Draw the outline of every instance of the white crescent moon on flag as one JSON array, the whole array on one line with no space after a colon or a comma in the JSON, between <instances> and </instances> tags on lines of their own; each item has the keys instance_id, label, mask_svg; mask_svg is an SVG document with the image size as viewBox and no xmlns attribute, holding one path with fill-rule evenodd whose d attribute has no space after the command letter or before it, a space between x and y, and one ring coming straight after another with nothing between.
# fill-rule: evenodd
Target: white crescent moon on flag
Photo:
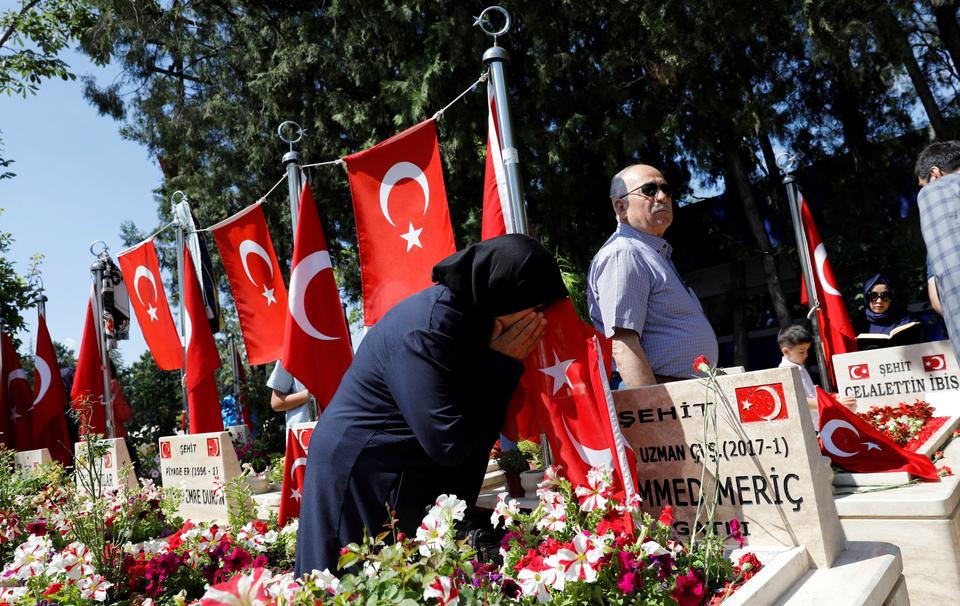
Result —
<instances>
[{"instance_id":1,"label":"white crescent moon on flag","mask_svg":"<svg viewBox=\"0 0 960 606\"><path fill-rule=\"evenodd\" d=\"M33 402L34 406L43 398L50 385L51 373L50 368L43 358L35 355L35 368L39 376L40 384L37 388L37 394Z\"/></svg>"},{"instance_id":2,"label":"white crescent moon on flag","mask_svg":"<svg viewBox=\"0 0 960 606\"><path fill-rule=\"evenodd\" d=\"M935 356L931 358L930 370L941 370L946 368L944 357L940 356Z\"/></svg>"},{"instance_id":3,"label":"white crescent moon on flag","mask_svg":"<svg viewBox=\"0 0 960 606\"><path fill-rule=\"evenodd\" d=\"M153 273L143 265L138 265L135 271L134 278L134 289L141 304L145 304L139 290L139 283L140 279L145 278L151 283L153 290L154 300L157 300L157 285Z\"/></svg>"},{"instance_id":4,"label":"white crescent moon on flag","mask_svg":"<svg viewBox=\"0 0 960 606\"><path fill-rule=\"evenodd\" d=\"M296 481L295 472L298 467L302 466L306 466L307 462L307 457L298 457L293 463L291 467L290 474L291 480Z\"/></svg>"},{"instance_id":5,"label":"white crescent moon on flag","mask_svg":"<svg viewBox=\"0 0 960 606\"><path fill-rule=\"evenodd\" d=\"M266 264L270 272L271 280L273 277L273 264L270 257L264 247L252 240L247 239L242 241L239 246L238 250L244 270L250 282L256 286L258 285L251 275L248 264L247 256L252 253L262 258Z\"/></svg>"},{"instance_id":6,"label":"white crescent moon on flag","mask_svg":"<svg viewBox=\"0 0 960 606\"><path fill-rule=\"evenodd\" d=\"M297 434L297 438L298 442L305 452L309 449L309 438L306 445L304 442L304 436L309 434L312 438L312 430L304 429Z\"/></svg>"},{"instance_id":7,"label":"white crescent moon on flag","mask_svg":"<svg viewBox=\"0 0 960 606\"><path fill-rule=\"evenodd\" d=\"M612 468L612 463L613 459L612 452L609 448L599 450L590 448L585 446L576 440L566 423L565 418L560 418L568 438L573 444L581 459L591 467L608 467Z\"/></svg>"},{"instance_id":8,"label":"white crescent moon on flag","mask_svg":"<svg viewBox=\"0 0 960 606\"><path fill-rule=\"evenodd\" d=\"M865 373L866 365L858 365L849 370L852 378L857 379L861 379L865 378Z\"/></svg>"},{"instance_id":9,"label":"white crescent moon on flag","mask_svg":"<svg viewBox=\"0 0 960 606\"><path fill-rule=\"evenodd\" d=\"M317 274L324 270L333 270L328 251L317 251L303 258L294 268L291 274L290 283L289 309L292 316L300 328L313 338L327 341L340 339L337 337L331 337L317 330L311 323L307 315L305 307L305 295L308 285Z\"/></svg>"},{"instance_id":10,"label":"white crescent moon on flag","mask_svg":"<svg viewBox=\"0 0 960 606\"><path fill-rule=\"evenodd\" d=\"M27 380L27 374L26 370L22 369L16 369L10 372L9 376L8 374L7 385L9 386L11 382L18 379L23 380Z\"/></svg>"},{"instance_id":11,"label":"white crescent moon on flag","mask_svg":"<svg viewBox=\"0 0 960 606\"><path fill-rule=\"evenodd\" d=\"M850 457L855 455L860 451L854 452L849 452L839 449L833 442L833 434L840 429L846 429L852 432L859 438L859 433L853 425L847 421L840 419L833 419L826 423L821 430L820 435L822 441L825 449L829 452L837 456L844 457Z\"/></svg>"},{"instance_id":12,"label":"white crescent moon on flag","mask_svg":"<svg viewBox=\"0 0 960 606\"><path fill-rule=\"evenodd\" d=\"M770 394L773 399L775 404L773 412L769 415L759 415L764 419L769 421L774 419L782 413L783 401L777 392L769 386L761 386L756 389L755 392L762 391Z\"/></svg>"},{"instance_id":13,"label":"white crescent moon on flag","mask_svg":"<svg viewBox=\"0 0 960 606\"><path fill-rule=\"evenodd\" d=\"M817 272L825 293L837 296L842 296L842 293L826 279L824 267L827 259L827 253L824 244L821 242L816 248L814 254Z\"/></svg>"},{"instance_id":14,"label":"white crescent moon on flag","mask_svg":"<svg viewBox=\"0 0 960 606\"><path fill-rule=\"evenodd\" d=\"M415 180L420 186L423 191L425 200L424 209L424 216L427 211L430 197L428 180L422 170L416 165L410 162L399 162L390 167L382 179L379 193L381 212L390 224L395 226L394 222L390 216L388 207L389 195L394 185L401 180L409 178Z\"/></svg>"}]
</instances>

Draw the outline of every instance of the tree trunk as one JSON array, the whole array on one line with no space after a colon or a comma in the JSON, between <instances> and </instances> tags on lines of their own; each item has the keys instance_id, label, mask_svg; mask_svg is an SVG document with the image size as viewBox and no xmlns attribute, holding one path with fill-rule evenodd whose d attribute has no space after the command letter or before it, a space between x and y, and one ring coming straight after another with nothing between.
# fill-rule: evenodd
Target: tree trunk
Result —
<instances>
[{"instance_id":1,"label":"tree trunk","mask_svg":"<svg viewBox=\"0 0 960 606\"><path fill-rule=\"evenodd\" d=\"M746 290L745 261L738 256L730 262L730 281L729 302L732 315L732 333L734 349L734 364L748 368L749 352L749 327L746 320L746 308L744 294Z\"/></svg>"},{"instance_id":2,"label":"tree trunk","mask_svg":"<svg viewBox=\"0 0 960 606\"><path fill-rule=\"evenodd\" d=\"M776 157L769 134L763 126L758 120L756 124L756 132L760 145L768 176L768 184L771 197L776 207L778 213L782 216L789 216L785 191L780 176L780 170L776 162Z\"/></svg>"},{"instance_id":3,"label":"tree trunk","mask_svg":"<svg viewBox=\"0 0 960 606\"><path fill-rule=\"evenodd\" d=\"M763 257L764 272L767 282L769 292L774 309L781 327L791 324L792 320L779 278L776 261L771 252L771 246L755 201L739 146L735 143L728 145L726 156L734 182L743 206L744 212L752 234Z\"/></svg>"},{"instance_id":4,"label":"tree trunk","mask_svg":"<svg viewBox=\"0 0 960 606\"><path fill-rule=\"evenodd\" d=\"M887 5L881 9L879 17L886 22L887 28L890 33L890 40L893 45L894 61L904 66L921 101L937 140L947 138L947 126L939 107L912 50L907 34L899 20Z\"/></svg>"},{"instance_id":5,"label":"tree trunk","mask_svg":"<svg viewBox=\"0 0 960 606\"><path fill-rule=\"evenodd\" d=\"M957 20L957 6L955 1L934 2L933 10L940 39L942 44L950 56L953 63L955 73L960 75L960 27Z\"/></svg>"}]
</instances>

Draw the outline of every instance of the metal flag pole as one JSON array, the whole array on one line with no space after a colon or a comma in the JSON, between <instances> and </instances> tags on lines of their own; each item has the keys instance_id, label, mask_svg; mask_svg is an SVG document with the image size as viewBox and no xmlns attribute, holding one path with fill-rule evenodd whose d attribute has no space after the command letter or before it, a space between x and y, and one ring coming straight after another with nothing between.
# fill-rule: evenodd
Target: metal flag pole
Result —
<instances>
[{"instance_id":1,"label":"metal flag pole","mask_svg":"<svg viewBox=\"0 0 960 606\"><path fill-rule=\"evenodd\" d=\"M93 313L101 360L101 365L103 388L103 402L105 417L105 429L107 438L115 437L114 432L113 409L113 399L111 387L111 378L107 345L106 332L103 325L104 317L102 286L104 276L107 266L108 247L103 241L97 240L90 245L90 252L96 257L96 261L90 266L94 282ZM100 243L103 247L99 253L94 252L94 247Z\"/></svg>"},{"instance_id":2,"label":"metal flag pole","mask_svg":"<svg viewBox=\"0 0 960 606\"><path fill-rule=\"evenodd\" d=\"M231 357L231 368L233 380L233 395L239 398L240 391L239 382L239 371L238 367L239 361L236 347L235 336L231 333L227 333L228 344Z\"/></svg>"},{"instance_id":3,"label":"metal flag pole","mask_svg":"<svg viewBox=\"0 0 960 606\"><path fill-rule=\"evenodd\" d=\"M489 69L489 86L493 87L499 136L510 204L513 217L512 233L528 234L529 232L520 173L518 151L514 145L505 74L505 63L509 62L509 54L505 49L497 44L497 37L508 32L511 24L511 18L508 11L498 5L485 8L476 19L474 25L478 26L487 34L493 37L493 45L484 52L482 59ZM500 14L504 21L500 28L495 29L491 19L494 14Z\"/></svg>"},{"instance_id":4,"label":"metal flag pole","mask_svg":"<svg viewBox=\"0 0 960 606\"><path fill-rule=\"evenodd\" d=\"M298 222L299 197L302 189L301 174L301 158L299 153L293 149L294 144L302 140L305 132L303 128L295 122L287 120L278 126L277 133L282 140L289 145L289 150L281 159L287 173L288 189L293 239L296 235ZM318 417L317 404L311 394L307 402L311 421L316 421ZM295 136L287 136L287 131L293 131Z\"/></svg>"},{"instance_id":5,"label":"metal flag pole","mask_svg":"<svg viewBox=\"0 0 960 606\"><path fill-rule=\"evenodd\" d=\"M189 417L188 396L185 376L187 355L186 314L184 296L184 226L180 220L176 209L178 202L187 200L187 196L181 191L174 191L171 200L173 220L176 236L176 254L178 278L180 331L182 350L182 366L180 370L181 396L182 401L183 423L189 433Z\"/></svg>"},{"instance_id":6,"label":"metal flag pole","mask_svg":"<svg viewBox=\"0 0 960 606\"><path fill-rule=\"evenodd\" d=\"M808 314L813 329L814 347L822 386L828 391L834 391L833 380L829 373L823 346L823 341L817 313L819 306L812 269L811 257L802 223L799 192L795 177L792 173L795 163L795 157L785 157L780 168L784 171L783 183L786 189L793 227L810 310Z\"/></svg>"}]
</instances>

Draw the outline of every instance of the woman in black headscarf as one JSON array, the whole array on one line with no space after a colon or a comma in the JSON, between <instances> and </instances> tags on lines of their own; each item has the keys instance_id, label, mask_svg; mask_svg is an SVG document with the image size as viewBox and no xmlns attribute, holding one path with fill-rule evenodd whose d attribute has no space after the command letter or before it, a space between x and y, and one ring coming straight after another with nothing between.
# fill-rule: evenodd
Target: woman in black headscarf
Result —
<instances>
[{"instance_id":1,"label":"woman in black headscarf","mask_svg":"<svg viewBox=\"0 0 960 606\"><path fill-rule=\"evenodd\" d=\"M506 408L523 372L523 361L541 339L546 321L536 308L567 295L557 264L548 251L530 237L514 234L481 242L451 256L434 266L432 277L437 284L400 302L367 333L335 396L318 421L311 439L301 505L296 568L297 575L325 569L335 570L341 546L362 540L364 528L372 536L382 530L388 507L396 512L400 530L413 535L428 507L441 494L455 494L471 505L477 498L491 449L503 425Z\"/></svg>"},{"instance_id":2,"label":"woman in black headscarf","mask_svg":"<svg viewBox=\"0 0 960 606\"><path fill-rule=\"evenodd\" d=\"M875 345L868 339L858 338L862 348L879 347L910 344L922 341L922 330L914 317L905 311L899 301L895 297L895 293L890 280L887 276L878 273L869 278L864 284L864 295L865 317L858 328L861 335L889 335L898 329L902 329L913 323L917 326L896 341L877 341Z\"/></svg>"}]
</instances>

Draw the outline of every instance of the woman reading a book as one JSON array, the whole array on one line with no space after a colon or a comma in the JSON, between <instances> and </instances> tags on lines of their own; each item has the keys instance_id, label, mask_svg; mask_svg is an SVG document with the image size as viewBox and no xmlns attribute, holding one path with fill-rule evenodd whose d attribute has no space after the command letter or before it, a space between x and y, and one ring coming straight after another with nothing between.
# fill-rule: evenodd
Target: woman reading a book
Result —
<instances>
[{"instance_id":1,"label":"woman reading a book","mask_svg":"<svg viewBox=\"0 0 960 606\"><path fill-rule=\"evenodd\" d=\"M865 320L860 323L857 343L861 350L913 344L923 341L922 327L912 315L902 309L895 297L895 292L888 277L882 274L875 274L864 283Z\"/></svg>"}]
</instances>

